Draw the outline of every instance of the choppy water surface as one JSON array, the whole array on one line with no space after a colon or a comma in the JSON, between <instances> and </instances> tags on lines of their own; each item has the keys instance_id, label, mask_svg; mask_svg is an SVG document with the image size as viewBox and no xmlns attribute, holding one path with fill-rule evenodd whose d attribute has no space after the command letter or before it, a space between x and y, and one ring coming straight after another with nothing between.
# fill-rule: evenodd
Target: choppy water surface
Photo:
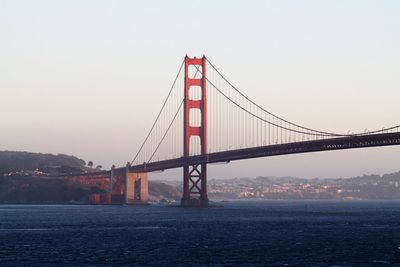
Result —
<instances>
[{"instance_id":1,"label":"choppy water surface","mask_svg":"<svg viewBox=\"0 0 400 267\"><path fill-rule=\"evenodd\" d=\"M159 207L153 206L139 207L117 206L19 205L0 205L0 266L135 266L281 266L400 266L400 202L304 202L272 201L270 202L240 202L224 203L224 207L205 209L186 209L175 207Z\"/></svg>"}]
</instances>

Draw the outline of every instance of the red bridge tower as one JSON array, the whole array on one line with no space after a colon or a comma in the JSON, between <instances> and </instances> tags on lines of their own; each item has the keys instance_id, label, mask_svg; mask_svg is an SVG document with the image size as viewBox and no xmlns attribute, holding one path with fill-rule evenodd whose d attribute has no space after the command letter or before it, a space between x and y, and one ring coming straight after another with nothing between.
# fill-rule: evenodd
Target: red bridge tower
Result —
<instances>
[{"instance_id":1,"label":"red bridge tower","mask_svg":"<svg viewBox=\"0 0 400 267\"><path fill-rule=\"evenodd\" d=\"M207 114L206 81L206 59L204 55L202 58L190 58L186 55L185 60L185 74L184 97L184 154L185 160L189 156L191 151L190 146L190 142L192 137L200 139L201 155L207 155ZM207 163L191 165L187 162L184 164L183 177L183 197L181 201L181 206L208 206L207 187ZM191 120L190 111L200 110L200 124L195 125ZM197 98L193 99L194 93L190 90L200 89L200 97L197 91ZM194 75L190 76L190 74L194 71ZM189 73L191 69L194 70L190 73Z\"/></svg>"}]
</instances>

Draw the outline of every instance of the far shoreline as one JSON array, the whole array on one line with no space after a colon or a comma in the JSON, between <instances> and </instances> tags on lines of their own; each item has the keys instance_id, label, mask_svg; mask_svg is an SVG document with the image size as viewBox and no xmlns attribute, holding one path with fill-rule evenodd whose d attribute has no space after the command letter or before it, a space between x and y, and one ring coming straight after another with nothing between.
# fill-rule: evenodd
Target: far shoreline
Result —
<instances>
[{"instance_id":1,"label":"far shoreline","mask_svg":"<svg viewBox=\"0 0 400 267\"><path fill-rule=\"evenodd\" d=\"M277 203L281 202L282 203L293 203L297 202L300 203L311 202L315 203L319 202L324 203L322 202L330 203L334 202L341 203L350 203L373 202L400 202L400 199L355 199L351 200L347 199L222 199L210 199L211 202L220 204L239 203L259 203L264 202ZM61 206L169 206L167 205L163 205L160 203L153 203L151 202L146 205L140 205L118 204L93 204L89 202L0 202L0 206L15 205L15 206L19 205L44 206L58 205Z\"/></svg>"}]
</instances>

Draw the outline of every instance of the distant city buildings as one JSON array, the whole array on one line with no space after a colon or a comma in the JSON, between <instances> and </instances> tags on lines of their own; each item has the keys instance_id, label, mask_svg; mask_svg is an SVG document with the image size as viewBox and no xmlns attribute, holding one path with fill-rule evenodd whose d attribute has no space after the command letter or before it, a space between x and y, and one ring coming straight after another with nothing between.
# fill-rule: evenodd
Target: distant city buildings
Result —
<instances>
[{"instance_id":1,"label":"distant city buildings","mask_svg":"<svg viewBox=\"0 0 400 267\"><path fill-rule=\"evenodd\" d=\"M89 171L87 175L73 176L74 175L64 176L60 176L59 179L62 179L68 183L72 185L76 185L88 188L95 187L99 189L104 191L109 190L110 184L110 179L107 177L95 176L91 176ZM5 177L52 177L56 177L59 175L63 175L63 173L49 173L41 171L38 169L33 170L23 170L12 172L2 174Z\"/></svg>"},{"instance_id":2,"label":"distant city buildings","mask_svg":"<svg viewBox=\"0 0 400 267\"><path fill-rule=\"evenodd\" d=\"M226 180L213 180L209 181L209 194L210 198L235 199L342 199L346 200L379 199L400 199L400 172L398 173L388 174L381 176L375 175L344 179L313 179L287 178L259 177L254 179L248 178L238 178Z\"/></svg>"},{"instance_id":3,"label":"distant city buildings","mask_svg":"<svg viewBox=\"0 0 400 267\"><path fill-rule=\"evenodd\" d=\"M37 169L33 170L22 170L13 172L5 173L2 175L7 177L16 176L48 176L49 174L44 172Z\"/></svg>"}]
</instances>

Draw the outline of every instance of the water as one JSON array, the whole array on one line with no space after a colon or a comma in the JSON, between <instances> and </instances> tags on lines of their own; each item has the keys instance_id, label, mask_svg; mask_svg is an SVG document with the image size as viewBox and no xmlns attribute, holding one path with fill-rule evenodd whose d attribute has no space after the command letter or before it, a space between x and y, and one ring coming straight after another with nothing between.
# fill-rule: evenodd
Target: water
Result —
<instances>
[{"instance_id":1,"label":"water","mask_svg":"<svg viewBox=\"0 0 400 267\"><path fill-rule=\"evenodd\" d=\"M400 266L400 202L348 202L266 201L264 202L240 202L224 203L224 207L205 209L187 209L175 207L164 207L148 206L140 207L118 206L30 205L0 205L0 266L199 266L377 266Z\"/></svg>"}]
</instances>

